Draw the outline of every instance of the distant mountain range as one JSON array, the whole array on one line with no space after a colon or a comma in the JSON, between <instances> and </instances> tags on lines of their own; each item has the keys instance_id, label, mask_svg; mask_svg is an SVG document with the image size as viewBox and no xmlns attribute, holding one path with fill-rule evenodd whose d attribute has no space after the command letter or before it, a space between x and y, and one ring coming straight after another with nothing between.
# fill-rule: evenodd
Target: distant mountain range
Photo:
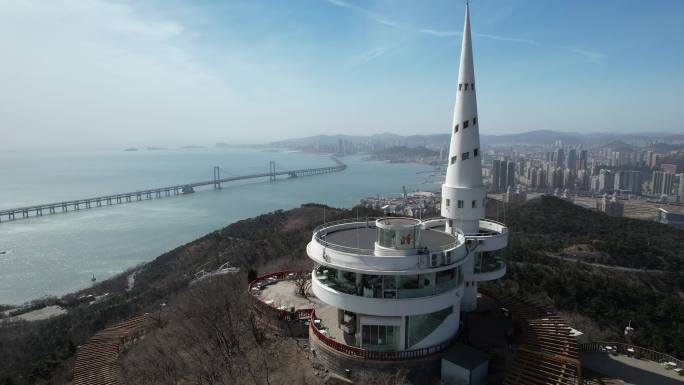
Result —
<instances>
[{"instance_id":1,"label":"distant mountain range","mask_svg":"<svg viewBox=\"0 0 684 385\"><path fill-rule=\"evenodd\" d=\"M676 142L684 142L684 134L662 133L663 132L626 134L622 133L576 133L547 130L537 130L523 133L496 135L481 135L481 140L484 145L513 145L517 144L534 145L553 145L557 140L561 140L563 144L608 144L613 143L617 146L630 146L627 142L639 140L644 141L655 141L660 140L671 143ZM383 133L367 136L341 135L321 135L283 140L270 143L266 146L274 147L335 146L342 140L351 143L379 143L389 146L409 146L439 147L449 144L450 134L414 135L405 136L388 133Z\"/></svg>"}]
</instances>

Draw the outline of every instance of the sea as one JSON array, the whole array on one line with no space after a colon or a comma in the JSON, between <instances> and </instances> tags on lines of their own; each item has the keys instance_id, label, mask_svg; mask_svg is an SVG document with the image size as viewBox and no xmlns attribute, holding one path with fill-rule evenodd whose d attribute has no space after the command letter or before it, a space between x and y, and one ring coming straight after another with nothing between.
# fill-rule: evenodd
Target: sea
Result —
<instances>
[{"instance_id":1,"label":"sea","mask_svg":"<svg viewBox=\"0 0 684 385\"><path fill-rule=\"evenodd\" d=\"M281 209L287 210L313 201L335 207L353 207L365 196L400 196L404 185L407 190L437 191L442 181L429 176L433 166L406 163L398 164L365 160L360 155L338 158L349 166L342 172L297 178L282 177L270 184L267 178L225 183L219 191L212 188L198 189L195 193L112 206L0 223L0 304L20 304L46 296L57 296L90 286L91 279L104 280L206 234L242 219ZM239 148L193 148L189 149L126 151L119 150L21 151L0 151L0 209L14 208L208 180L213 179L213 166L219 166L223 177L269 172L269 161L275 161L277 171L329 166L335 164L327 155Z\"/></svg>"}]
</instances>

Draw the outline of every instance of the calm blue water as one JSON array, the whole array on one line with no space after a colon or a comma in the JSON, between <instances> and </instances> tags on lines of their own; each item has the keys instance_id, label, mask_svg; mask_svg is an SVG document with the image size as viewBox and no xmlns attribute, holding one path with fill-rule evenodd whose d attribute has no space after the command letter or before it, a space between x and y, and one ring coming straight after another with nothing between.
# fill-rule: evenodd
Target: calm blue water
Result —
<instances>
[{"instance_id":1,"label":"calm blue water","mask_svg":"<svg viewBox=\"0 0 684 385\"><path fill-rule=\"evenodd\" d=\"M0 224L0 251L5 250L10 254L0 255L0 303L20 303L46 295L60 295L89 285L92 274L103 280L205 234L241 219L276 210L293 208L308 202L318 202L337 207L351 207L363 197L377 195L399 195L404 184L408 189L437 190L438 184L422 184L428 174L416 174L432 167L413 164L392 164L362 161L355 157L341 158L349 167L344 172L293 179L283 179L273 184L263 179L226 184L222 190L201 190L194 194L100 208ZM268 172L268 160L275 160L278 170L328 166L334 164L327 156L282 152L275 153L244 149L195 149L133 152L113 151L26 153L0 153L0 208L10 208L212 179L212 166L221 166L223 176Z\"/></svg>"}]
</instances>

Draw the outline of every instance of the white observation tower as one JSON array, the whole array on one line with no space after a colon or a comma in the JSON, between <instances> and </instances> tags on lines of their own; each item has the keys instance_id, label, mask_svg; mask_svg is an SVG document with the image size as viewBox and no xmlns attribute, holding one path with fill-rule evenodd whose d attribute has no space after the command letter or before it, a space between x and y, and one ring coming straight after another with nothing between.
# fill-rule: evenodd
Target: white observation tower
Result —
<instances>
[{"instance_id":1,"label":"white observation tower","mask_svg":"<svg viewBox=\"0 0 684 385\"><path fill-rule=\"evenodd\" d=\"M477 302L477 282L501 278L506 272L506 264L493 252L506 246L508 233L504 224L484 219L485 191L483 187L479 143L479 125L477 111L469 13L466 5L465 21L447 174L442 190L442 218L421 221L416 219L391 217L376 219L357 219L324 224L315 230L306 252L315 263L312 273L312 291L324 305L316 309L312 326L314 342L326 347L323 351L375 359L413 359L434 354L449 346L460 329L461 312L475 309Z\"/></svg>"}]
</instances>

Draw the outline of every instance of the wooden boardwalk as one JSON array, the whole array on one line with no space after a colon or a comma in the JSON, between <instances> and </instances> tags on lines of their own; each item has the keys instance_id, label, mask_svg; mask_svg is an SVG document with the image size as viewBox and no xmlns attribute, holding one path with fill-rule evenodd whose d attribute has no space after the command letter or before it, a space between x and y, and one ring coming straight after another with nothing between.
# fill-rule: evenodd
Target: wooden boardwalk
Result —
<instances>
[{"instance_id":1,"label":"wooden boardwalk","mask_svg":"<svg viewBox=\"0 0 684 385\"><path fill-rule=\"evenodd\" d=\"M145 314L112 326L97 333L89 339L87 343L79 347L76 356L74 368L74 385L120 385L117 370L117 360L119 355L127 345L143 337L150 325L149 315Z\"/></svg>"},{"instance_id":2,"label":"wooden boardwalk","mask_svg":"<svg viewBox=\"0 0 684 385\"><path fill-rule=\"evenodd\" d=\"M576 385L581 383L581 367L579 359L579 349L576 339L570 335L570 328L553 310L516 296L508 296L497 299L497 304L510 312L515 322L521 330L521 340L507 369L504 385L543 385L547 384L568 385Z\"/></svg>"}]
</instances>

